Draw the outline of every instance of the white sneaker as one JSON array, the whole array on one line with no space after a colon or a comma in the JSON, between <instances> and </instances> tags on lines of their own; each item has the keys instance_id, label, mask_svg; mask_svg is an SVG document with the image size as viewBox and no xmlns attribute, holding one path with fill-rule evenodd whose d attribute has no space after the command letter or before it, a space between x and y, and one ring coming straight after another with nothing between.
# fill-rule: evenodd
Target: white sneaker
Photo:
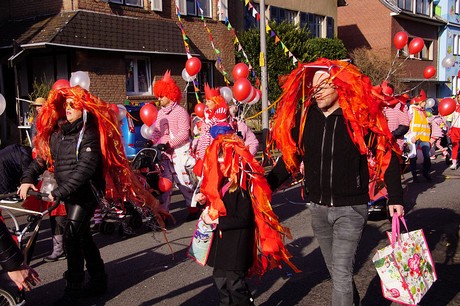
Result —
<instances>
[{"instance_id":1,"label":"white sneaker","mask_svg":"<svg viewBox=\"0 0 460 306\"><path fill-rule=\"evenodd\" d=\"M457 164L455 163L453 163L450 167L451 170L456 170L457 168Z\"/></svg>"}]
</instances>

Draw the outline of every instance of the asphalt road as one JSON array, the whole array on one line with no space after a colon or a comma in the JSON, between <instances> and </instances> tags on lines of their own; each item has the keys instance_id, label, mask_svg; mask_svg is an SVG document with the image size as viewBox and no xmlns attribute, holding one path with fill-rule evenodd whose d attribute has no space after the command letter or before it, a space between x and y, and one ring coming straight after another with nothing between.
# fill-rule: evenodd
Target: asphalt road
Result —
<instances>
[{"instance_id":1,"label":"asphalt road","mask_svg":"<svg viewBox=\"0 0 460 306\"><path fill-rule=\"evenodd\" d=\"M203 267L187 257L186 253L196 222L184 222L187 213L180 195L176 195L171 209L178 223L169 227L166 235L169 247L163 234L149 231L145 228L136 237L122 238L116 234L108 235L96 234L95 238L100 248L109 277L109 291L99 298L82 300L81 305L102 305L119 306L142 305L188 305L193 306L218 305L216 293L212 285L211 271L210 267ZM406 174L404 179L407 220L409 229L423 228L432 252L439 278L419 305L460 305L460 251L458 247L458 235L460 220L460 170L454 171L449 169L439 158L433 166L433 181L429 183L420 178L421 183L413 183L410 174ZM292 260L303 272L296 274L287 266L267 272L261 279L250 279L248 283L254 295L256 305L298 305L321 306L330 304L331 283L310 225L310 212L299 196L299 187L278 192L274 197L273 206L284 226L290 227L294 239L285 243L293 256ZM379 278L370 260L377 249L387 245L385 231L390 229L390 223L385 220L368 221L357 256L355 280L364 305L393 305L382 297ZM41 260L51 249L49 222L44 220L32 265L41 275L42 283L27 294L27 304L37 306L51 305L62 294L65 284L62 275L66 268L66 262L45 263Z\"/></svg>"}]
</instances>

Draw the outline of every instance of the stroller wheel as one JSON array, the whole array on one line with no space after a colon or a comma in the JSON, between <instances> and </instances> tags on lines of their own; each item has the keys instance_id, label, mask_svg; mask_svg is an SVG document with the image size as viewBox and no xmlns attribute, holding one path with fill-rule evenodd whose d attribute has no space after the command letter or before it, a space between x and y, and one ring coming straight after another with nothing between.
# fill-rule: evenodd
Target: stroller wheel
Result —
<instances>
[{"instance_id":1,"label":"stroller wheel","mask_svg":"<svg viewBox=\"0 0 460 306\"><path fill-rule=\"evenodd\" d=\"M137 229L141 228L143 223L141 214L136 210L134 210L130 220L129 223L129 227L130 225L133 229Z\"/></svg>"},{"instance_id":2,"label":"stroller wheel","mask_svg":"<svg viewBox=\"0 0 460 306\"><path fill-rule=\"evenodd\" d=\"M12 306L17 305L17 302L14 296L6 290L0 289L0 305L10 305Z\"/></svg>"},{"instance_id":3,"label":"stroller wheel","mask_svg":"<svg viewBox=\"0 0 460 306\"><path fill-rule=\"evenodd\" d=\"M114 226L113 222L104 222L104 220L101 224L100 228L100 232L104 234L112 234L115 230L115 224Z\"/></svg>"}]
</instances>

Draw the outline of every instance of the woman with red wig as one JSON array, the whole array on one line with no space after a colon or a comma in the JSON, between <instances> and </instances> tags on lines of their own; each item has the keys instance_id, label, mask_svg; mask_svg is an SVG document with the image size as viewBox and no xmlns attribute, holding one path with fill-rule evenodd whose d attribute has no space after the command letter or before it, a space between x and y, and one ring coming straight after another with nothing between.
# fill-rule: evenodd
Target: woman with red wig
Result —
<instances>
[{"instance_id":1,"label":"woman with red wig","mask_svg":"<svg viewBox=\"0 0 460 306\"><path fill-rule=\"evenodd\" d=\"M137 205L149 205L158 216L158 202L152 195L145 191L130 168L123 147L116 117L109 104L94 96L80 86L51 90L46 103L37 120L37 135L34 139L37 157L23 175L18 193L24 200L29 189L37 190L35 185L40 175L49 167L53 165L57 187L50 192L49 198L53 201L57 199L64 201L67 213L67 219L64 236L64 241L67 257L66 286L64 296L54 305L77 305L79 297L88 297L103 294L107 289L107 277L102 259L98 248L94 242L90 230L90 220L98 203L99 199L105 192L106 179L112 180L117 190L122 197ZM89 282L83 286L85 278L85 262L90 278Z\"/></svg>"}]
</instances>

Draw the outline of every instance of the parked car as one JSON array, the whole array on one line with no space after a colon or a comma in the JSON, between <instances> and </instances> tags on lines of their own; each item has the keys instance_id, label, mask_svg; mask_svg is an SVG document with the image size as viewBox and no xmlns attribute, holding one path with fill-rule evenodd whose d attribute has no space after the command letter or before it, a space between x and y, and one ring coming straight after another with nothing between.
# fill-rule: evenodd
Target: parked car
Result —
<instances>
[{"instance_id":1,"label":"parked car","mask_svg":"<svg viewBox=\"0 0 460 306\"><path fill-rule=\"evenodd\" d=\"M130 159L134 158L137 152L139 152L144 146L147 140L141 136L141 128L143 124L142 120L140 118L140 110L142 106L125 105L127 111L127 115L122 119L121 123L121 127L122 137L126 155Z\"/></svg>"}]
</instances>

